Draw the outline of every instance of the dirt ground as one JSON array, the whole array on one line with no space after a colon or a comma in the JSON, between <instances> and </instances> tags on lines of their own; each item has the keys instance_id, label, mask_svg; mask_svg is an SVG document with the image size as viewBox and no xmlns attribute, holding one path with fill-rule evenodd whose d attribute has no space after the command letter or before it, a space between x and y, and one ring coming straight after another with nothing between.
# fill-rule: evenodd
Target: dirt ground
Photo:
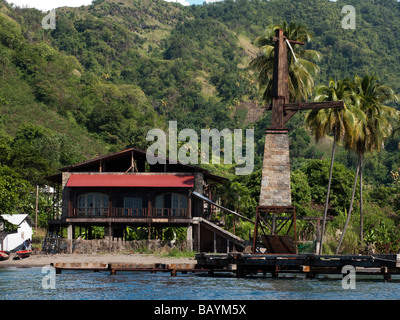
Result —
<instances>
[{"instance_id":1,"label":"dirt ground","mask_svg":"<svg viewBox=\"0 0 400 320\"><path fill-rule=\"evenodd\" d=\"M40 267L54 263L116 263L149 264L161 263L162 264L196 264L196 260L193 258L177 258L165 257L149 254L141 254L137 253L131 254L48 254L36 253L27 258L14 260L15 254L11 254L10 258L4 261L0 261L0 268L17 267Z\"/></svg>"}]
</instances>

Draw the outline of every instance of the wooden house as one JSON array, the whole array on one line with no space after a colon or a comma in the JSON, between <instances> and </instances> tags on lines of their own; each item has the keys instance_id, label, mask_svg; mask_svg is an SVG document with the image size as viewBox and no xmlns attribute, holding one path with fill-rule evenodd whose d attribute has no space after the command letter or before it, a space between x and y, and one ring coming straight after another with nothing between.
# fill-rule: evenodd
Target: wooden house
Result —
<instances>
[{"instance_id":1,"label":"wooden house","mask_svg":"<svg viewBox=\"0 0 400 320\"><path fill-rule=\"evenodd\" d=\"M243 240L220 228L210 221L210 204L194 194L204 196L211 201L217 185L225 179L212 174L202 168L180 163L172 163L167 159L166 164L160 164L150 165L146 159L146 152L133 148L62 168L59 174L45 178L61 189L62 199L61 217L58 209L53 207L53 215L49 221L49 229L54 231L60 228L68 228L68 238L73 240L75 227L83 227L90 231L92 226L105 226L105 235L111 239L124 238L126 226L139 227L147 227L151 230L159 230L166 227L186 227L189 248L196 251L228 251L233 249L233 245L243 245ZM60 203L56 198L54 203Z\"/></svg>"},{"instance_id":2,"label":"wooden house","mask_svg":"<svg viewBox=\"0 0 400 320\"><path fill-rule=\"evenodd\" d=\"M26 240L32 240L33 231L32 230L33 221L28 214L2 214L0 220L3 220L14 226L15 226L13 231L6 231L3 233L4 230L0 230L0 250L11 251L16 251L20 250L24 248L24 244Z\"/></svg>"}]
</instances>

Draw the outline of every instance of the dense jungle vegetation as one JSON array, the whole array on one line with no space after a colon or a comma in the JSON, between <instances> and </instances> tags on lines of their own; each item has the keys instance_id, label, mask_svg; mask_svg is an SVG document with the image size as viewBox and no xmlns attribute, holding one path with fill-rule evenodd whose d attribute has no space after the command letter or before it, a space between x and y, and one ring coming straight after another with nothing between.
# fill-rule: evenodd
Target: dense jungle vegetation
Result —
<instances>
[{"instance_id":1,"label":"dense jungle vegetation","mask_svg":"<svg viewBox=\"0 0 400 320\"><path fill-rule=\"evenodd\" d=\"M0 213L25 212L34 215L35 187L46 185L45 176L56 173L58 168L90 158L129 147L147 148L146 133L151 128L167 129L169 120L177 121L179 129L192 128L198 131L205 128L229 129L250 128L255 129L255 170L250 176L234 176L233 166L224 165L206 166L210 171L230 178L230 182L219 190L226 206L252 218L258 202L265 129L271 120L268 112L256 117L251 114L263 107L262 95L258 89L257 74L249 65L259 52L255 39L263 35L267 26L287 21L305 25L313 37L306 47L320 53L314 91L308 99L314 99L318 86L342 79L368 75L377 77L381 83L400 94L400 3L394 0L352 0L356 11L356 30L342 29L342 8L346 1L309 0L305 1L285 0L232 0L188 7L159 0L95 0L91 6L57 9L56 30L44 30L40 24L46 13L33 9L15 8L0 0ZM400 134L396 130L400 125L397 113L388 117L391 132L382 141L382 148L364 154L363 163L364 244L374 244L377 250L398 250L400 197L398 179ZM293 202L300 215L322 216L328 181L333 135L329 133L317 143L311 129L305 122L308 112L298 114L289 122L291 147ZM345 223L359 156L339 141L336 152L328 214L335 215L335 220L327 225L326 252L333 252ZM353 213L341 252L353 252L364 248L359 245L359 192L355 196ZM44 195L40 200L40 225L47 225L44 210L47 201ZM305 225L302 238L310 240ZM389 106L398 110L398 103L392 102Z\"/></svg>"}]
</instances>

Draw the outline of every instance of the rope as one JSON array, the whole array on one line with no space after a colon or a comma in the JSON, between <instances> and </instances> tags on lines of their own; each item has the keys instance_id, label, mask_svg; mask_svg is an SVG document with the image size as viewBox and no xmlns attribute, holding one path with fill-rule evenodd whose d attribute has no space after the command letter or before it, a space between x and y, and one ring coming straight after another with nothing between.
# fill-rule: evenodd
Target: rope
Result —
<instances>
[{"instance_id":1,"label":"rope","mask_svg":"<svg viewBox=\"0 0 400 320\"><path fill-rule=\"evenodd\" d=\"M296 64L298 61L291 45L289 41L288 40L287 38L286 41L294 57Z\"/></svg>"}]
</instances>

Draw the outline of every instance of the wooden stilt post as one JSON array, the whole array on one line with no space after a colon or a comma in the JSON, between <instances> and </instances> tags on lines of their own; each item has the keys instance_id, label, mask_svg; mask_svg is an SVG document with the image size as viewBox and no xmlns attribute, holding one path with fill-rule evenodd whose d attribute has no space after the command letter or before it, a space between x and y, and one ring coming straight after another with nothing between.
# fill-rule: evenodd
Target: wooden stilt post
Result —
<instances>
[{"instance_id":1,"label":"wooden stilt post","mask_svg":"<svg viewBox=\"0 0 400 320\"><path fill-rule=\"evenodd\" d=\"M253 236L253 244L252 253L254 254L256 250L257 241L258 233L258 207L256 210L255 220L255 224Z\"/></svg>"},{"instance_id":2,"label":"wooden stilt post","mask_svg":"<svg viewBox=\"0 0 400 320\"><path fill-rule=\"evenodd\" d=\"M109 222L108 230L109 238L109 251L111 254L111 248L112 244L111 243L112 239L112 235L111 222Z\"/></svg>"},{"instance_id":3,"label":"wooden stilt post","mask_svg":"<svg viewBox=\"0 0 400 320\"><path fill-rule=\"evenodd\" d=\"M197 235L198 247L198 251L201 252L201 225L202 224L198 223L198 231Z\"/></svg>"}]
</instances>

